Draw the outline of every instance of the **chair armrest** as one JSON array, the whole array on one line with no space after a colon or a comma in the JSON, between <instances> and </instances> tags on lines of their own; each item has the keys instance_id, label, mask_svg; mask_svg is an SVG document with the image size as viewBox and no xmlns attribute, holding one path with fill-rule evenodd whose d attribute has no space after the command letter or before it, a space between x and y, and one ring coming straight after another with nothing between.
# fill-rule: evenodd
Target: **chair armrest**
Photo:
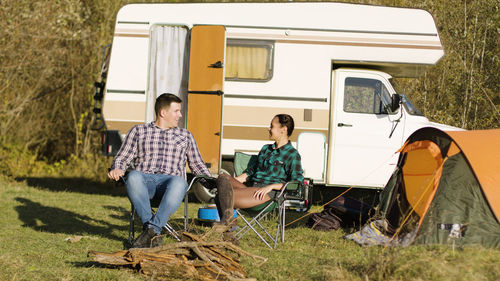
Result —
<instances>
[{"instance_id":1,"label":"chair armrest","mask_svg":"<svg viewBox=\"0 0 500 281\"><path fill-rule=\"evenodd\" d=\"M287 191L294 191L298 189L299 189L300 185L301 185L299 181L290 181L286 183L285 182L284 189Z\"/></svg>"},{"instance_id":2,"label":"chair armrest","mask_svg":"<svg viewBox=\"0 0 500 281\"><path fill-rule=\"evenodd\" d=\"M190 190L193 184L198 181L201 181L204 186L206 187L205 183L210 185L210 189L216 188L216 182L215 184L216 178L211 176L205 175L197 175L193 177L188 187L188 190Z\"/></svg>"},{"instance_id":3,"label":"chair armrest","mask_svg":"<svg viewBox=\"0 0 500 281\"><path fill-rule=\"evenodd\" d=\"M205 175L197 175L192 179L201 179L212 180L216 180L216 178L211 176Z\"/></svg>"},{"instance_id":4,"label":"chair armrest","mask_svg":"<svg viewBox=\"0 0 500 281\"><path fill-rule=\"evenodd\" d=\"M312 179L304 179L304 182L300 183L297 181L292 181L288 183L285 185L286 189L285 194L286 199L307 200L311 200L312 198Z\"/></svg>"}]
</instances>

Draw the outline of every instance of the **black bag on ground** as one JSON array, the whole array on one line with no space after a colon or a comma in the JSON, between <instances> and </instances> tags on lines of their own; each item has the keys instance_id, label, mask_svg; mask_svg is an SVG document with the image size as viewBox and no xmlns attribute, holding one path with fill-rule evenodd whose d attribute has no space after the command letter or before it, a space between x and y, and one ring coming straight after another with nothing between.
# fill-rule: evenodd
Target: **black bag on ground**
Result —
<instances>
[{"instance_id":1,"label":"black bag on ground","mask_svg":"<svg viewBox=\"0 0 500 281\"><path fill-rule=\"evenodd\" d=\"M364 225L367 220L375 213L374 209L369 205L356 199L349 197L344 197L342 196L325 206L325 209L332 209L335 214L342 219L342 227L353 227L360 226Z\"/></svg>"},{"instance_id":2,"label":"black bag on ground","mask_svg":"<svg viewBox=\"0 0 500 281\"><path fill-rule=\"evenodd\" d=\"M341 227L352 227L364 225L365 222L375 213L371 206L353 198L341 196L334 201L326 205L321 213L315 213L310 216L308 223L310 227L316 230L336 230Z\"/></svg>"},{"instance_id":3,"label":"black bag on ground","mask_svg":"<svg viewBox=\"0 0 500 281\"><path fill-rule=\"evenodd\" d=\"M313 213L310 217L308 223L308 224L312 229L317 230L325 231L332 230L336 230L340 228L341 226L341 219L337 216L335 214L331 208L329 209L325 208L322 212L318 213Z\"/></svg>"}]
</instances>

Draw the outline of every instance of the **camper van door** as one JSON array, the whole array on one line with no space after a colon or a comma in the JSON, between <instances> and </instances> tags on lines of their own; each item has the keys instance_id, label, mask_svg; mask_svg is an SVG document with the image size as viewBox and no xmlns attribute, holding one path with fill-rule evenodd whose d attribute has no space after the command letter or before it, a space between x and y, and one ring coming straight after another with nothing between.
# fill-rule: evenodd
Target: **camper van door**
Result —
<instances>
[{"instance_id":1,"label":"camper van door","mask_svg":"<svg viewBox=\"0 0 500 281\"><path fill-rule=\"evenodd\" d=\"M224 72L226 37L226 31L224 26L208 25L201 25L192 27L191 36L188 93L188 103L187 128L193 133L199 148L201 154L211 173L216 174L218 173L220 162L220 150L222 131L222 103Z\"/></svg>"},{"instance_id":2,"label":"camper van door","mask_svg":"<svg viewBox=\"0 0 500 281\"><path fill-rule=\"evenodd\" d=\"M390 116L384 106L390 104L391 96L394 92L388 80L378 73L367 70L334 70L335 90L331 92L337 94L333 97L335 112L330 127L331 139L335 143L330 146L329 184L380 188L385 185L395 167L398 158L395 152L402 144L404 124L397 124L396 114L400 114L399 110Z\"/></svg>"}]
</instances>

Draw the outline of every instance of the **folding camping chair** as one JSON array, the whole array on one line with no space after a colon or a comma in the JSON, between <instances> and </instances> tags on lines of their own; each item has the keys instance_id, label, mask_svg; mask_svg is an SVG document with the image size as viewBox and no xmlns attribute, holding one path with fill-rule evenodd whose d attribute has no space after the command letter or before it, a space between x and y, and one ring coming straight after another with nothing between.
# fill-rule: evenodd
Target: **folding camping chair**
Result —
<instances>
[{"instance_id":1,"label":"folding camping chair","mask_svg":"<svg viewBox=\"0 0 500 281\"><path fill-rule=\"evenodd\" d=\"M245 226L236 233L236 237L239 241L250 229L271 249L276 248L279 239L283 243L285 239L285 211L286 207L296 209L294 210L304 212L309 210L311 204L312 192L311 188L313 180L305 179L303 185L296 181L286 183L279 193L269 201L249 209L243 209L248 215L257 214L252 218L247 220L240 210L236 210L237 214L245 222ZM253 165L257 160L257 155L251 155L239 152L235 152L234 165L235 175L240 175L249 165ZM277 207L278 209L278 217L275 236L273 237L260 222L264 218ZM261 233L258 232L260 228Z\"/></svg>"},{"instance_id":2,"label":"folding camping chair","mask_svg":"<svg viewBox=\"0 0 500 281\"><path fill-rule=\"evenodd\" d=\"M184 198L184 231L187 231L188 219L188 193L191 188L193 184L202 179L209 180L215 180L215 178L209 176L203 175L199 175L192 178L189 185ZM128 242L131 246L135 238L135 231L134 227L135 217L135 209L132 203L131 205L130 220L129 227L129 231ZM180 242L181 241L181 237L177 231L168 223L163 227L166 231L168 233L176 240ZM161 199L154 198L150 201L152 209L158 207ZM122 177L121 179L123 183L125 183L125 179Z\"/></svg>"}]
</instances>

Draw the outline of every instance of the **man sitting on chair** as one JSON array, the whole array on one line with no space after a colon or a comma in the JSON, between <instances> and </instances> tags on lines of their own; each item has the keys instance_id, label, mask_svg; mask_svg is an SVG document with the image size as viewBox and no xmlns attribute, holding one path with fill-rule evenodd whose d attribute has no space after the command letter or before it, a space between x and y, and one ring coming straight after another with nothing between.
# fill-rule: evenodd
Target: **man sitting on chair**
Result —
<instances>
[{"instance_id":1,"label":"man sitting on chair","mask_svg":"<svg viewBox=\"0 0 500 281\"><path fill-rule=\"evenodd\" d=\"M178 127L179 120L182 116L181 111L181 99L175 95L166 93L161 95L156 100L155 105L156 121L146 124L136 125L126 135L125 140L113 161L112 170L108 173L108 177L117 181L124 175L127 167L133 162L134 170L129 173L126 178L126 187L128 196L143 224L143 231L133 243L132 248L141 248L159 246L162 242L161 237L157 237L171 216L179 207L184 197L188 187L185 177L186 173L185 169L186 159L192 172L197 175L211 175L203 161L193 136L188 130ZM157 212L153 215L151 211L150 201L155 195L161 199Z\"/></svg>"}]
</instances>

